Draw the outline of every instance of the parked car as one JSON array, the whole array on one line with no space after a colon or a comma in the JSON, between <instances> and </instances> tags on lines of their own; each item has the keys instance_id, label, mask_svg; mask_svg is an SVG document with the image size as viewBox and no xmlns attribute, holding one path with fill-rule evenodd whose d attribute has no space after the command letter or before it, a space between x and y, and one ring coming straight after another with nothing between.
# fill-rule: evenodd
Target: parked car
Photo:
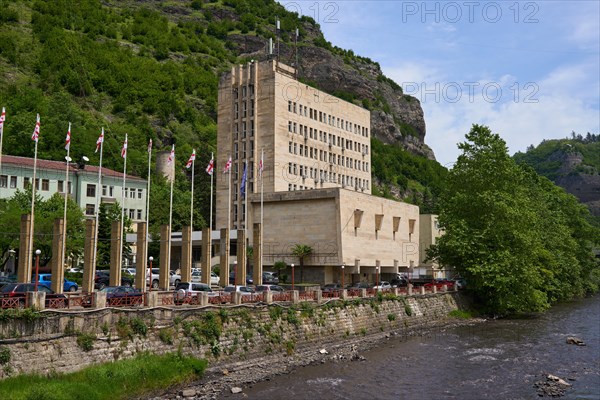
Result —
<instances>
[{"instance_id":1,"label":"parked car","mask_svg":"<svg viewBox=\"0 0 600 400\"><path fill-rule=\"evenodd\" d=\"M192 282L201 282L202 280L202 274L201 270L197 270L192 272ZM219 277L215 272L211 272L210 285L213 286L218 286L219 284Z\"/></svg>"},{"instance_id":2,"label":"parked car","mask_svg":"<svg viewBox=\"0 0 600 400\"><path fill-rule=\"evenodd\" d=\"M227 293L233 293L237 291L238 292L242 293L242 295L251 295L256 292L251 288L247 286L237 286L229 285L224 288L224 292Z\"/></svg>"},{"instance_id":3,"label":"parked car","mask_svg":"<svg viewBox=\"0 0 600 400\"><path fill-rule=\"evenodd\" d=\"M276 292L280 293L285 291L285 289L280 286L276 285L257 285L255 289L257 293L258 292Z\"/></svg>"},{"instance_id":4,"label":"parked car","mask_svg":"<svg viewBox=\"0 0 600 400\"><path fill-rule=\"evenodd\" d=\"M252 285L254 284L252 275L251 274L247 274L246 279L246 285ZM235 282L234 276L235 278L234 271L233 271L230 272L229 281L230 285L234 285L235 283Z\"/></svg>"},{"instance_id":5,"label":"parked car","mask_svg":"<svg viewBox=\"0 0 600 400\"><path fill-rule=\"evenodd\" d=\"M122 305L120 306L133 305L144 305L143 297L143 293L137 289L130 286L107 286L100 291L106 293L106 300L107 306Z\"/></svg>"},{"instance_id":6,"label":"parked car","mask_svg":"<svg viewBox=\"0 0 600 400\"><path fill-rule=\"evenodd\" d=\"M4 285L12 283L16 283L17 279L16 275L11 275L7 276L1 276L0 279L0 290Z\"/></svg>"},{"instance_id":7,"label":"parked car","mask_svg":"<svg viewBox=\"0 0 600 400\"><path fill-rule=\"evenodd\" d=\"M391 289L392 287L389 281L382 281L378 283L380 284L375 286L374 285L373 289L382 290Z\"/></svg>"},{"instance_id":8,"label":"parked car","mask_svg":"<svg viewBox=\"0 0 600 400\"><path fill-rule=\"evenodd\" d=\"M25 304L26 292L35 292L35 283L11 283L3 286L0 292L0 296L4 297L15 298L20 298L20 304L24 306ZM64 301L63 305L66 305L67 297L63 294L58 294L53 291L49 288L43 285L38 284L37 289L38 291L46 293L45 303L48 308L50 301L60 299Z\"/></svg>"},{"instance_id":9,"label":"parked car","mask_svg":"<svg viewBox=\"0 0 600 400\"><path fill-rule=\"evenodd\" d=\"M51 274L43 273L38 275L38 285L42 285L48 288L51 288L52 276ZM66 292L75 292L78 290L78 286L76 282L70 281L64 278L63 291ZM33 278L31 283L35 283L35 278Z\"/></svg>"},{"instance_id":10,"label":"parked car","mask_svg":"<svg viewBox=\"0 0 600 400\"><path fill-rule=\"evenodd\" d=\"M80 268L70 268L66 270L66 272L71 273L83 273L83 270Z\"/></svg>"},{"instance_id":11,"label":"parked car","mask_svg":"<svg viewBox=\"0 0 600 400\"><path fill-rule=\"evenodd\" d=\"M198 296L199 293L204 292L208 293L208 296L218 296L218 293L213 291L210 286L204 283L186 282L180 282L175 289L174 298L175 304L182 304L186 298Z\"/></svg>"},{"instance_id":12,"label":"parked car","mask_svg":"<svg viewBox=\"0 0 600 400\"><path fill-rule=\"evenodd\" d=\"M151 287L157 290L159 286L159 282L160 268L152 268L152 270L147 270L146 283L149 286L151 281ZM177 286L181 281L181 276L170 270L169 285L172 286ZM152 278L152 281L149 280Z\"/></svg>"},{"instance_id":13,"label":"parked car","mask_svg":"<svg viewBox=\"0 0 600 400\"><path fill-rule=\"evenodd\" d=\"M268 272L266 271L262 273L262 280L263 284L277 284L279 283L279 279L278 278L273 272Z\"/></svg>"},{"instance_id":14,"label":"parked car","mask_svg":"<svg viewBox=\"0 0 600 400\"><path fill-rule=\"evenodd\" d=\"M328 283L330 284L325 284L322 288L322 292L327 293L334 291L341 290L342 290L342 288L341 284L337 283Z\"/></svg>"},{"instance_id":15,"label":"parked car","mask_svg":"<svg viewBox=\"0 0 600 400\"><path fill-rule=\"evenodd\" d=\"M110 275L109 271L105 270L97 270L95 276L94 285L96 290L101 290L110 285ZM121 275L121 286L133 286L134 280L127 276Z\"/></svg>"},{"instance_id":16,"label":"parked car","mask_svg":"<svg viewBox=\"0 0 600 400\"><path fill-rule=\"evenodd\" d=\"M127 273L127 274L135 276L136 274L136 268L123 268L122 271L123 273Z\"/></svg>"},{"instance_id":17,"label":"parked car","mask_svg":"<svg viewBox=\"0 0 600 400\"><path fill-rule=\"evenodd\" d=\"M351 285L348 289L367 289L371 288L371 284L370 286L367 282L359 282Z\"/></svg>"},{"instance_id":18,"label":"parked car","mask_svg":"<svg viewBox=\"0 0 600 400\"><path fill-rule=\"evenodd\" d=\"M444 285L446 285L448 289L453 289L455 284L453 280L442 279L438 278L426 283L421 286L423 286L427 288L431 288L431 287L435 286L437 290L441 290Z\"/></svg>"},{"instance_id":19,"label":"parked car","mask_svg":"<svg viewBox=\"0 0 600 400\"><path fill-rule=\"evenodd\" d=\"M404 278L393 278L390 282L391 286L394 287L407 287L408 285L408 281Z\"/></svg>"}]
</instances>

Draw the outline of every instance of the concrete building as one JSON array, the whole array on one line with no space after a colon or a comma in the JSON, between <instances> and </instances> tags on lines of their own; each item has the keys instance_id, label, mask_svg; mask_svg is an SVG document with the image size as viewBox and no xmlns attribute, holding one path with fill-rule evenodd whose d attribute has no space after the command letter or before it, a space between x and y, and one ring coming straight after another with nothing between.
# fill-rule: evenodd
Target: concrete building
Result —
<instances>
[{"instance_id":1,"label":"concrete building","mask_svg":"<svg viewBox=\"0 0 600 400\"><path fill-rule=\"evenodd\" d=\"M273 60L236 66L221 78L219 87L217 164L222 172L230 156L232 160L231 185L228 181L230 175L217 172L216 228L228 226L232 229L244 229L248 223L247 236L252 246L252 223L261 221L260 206L261 181L258 176L258 165L264 150L263 191L264 199L263 264L267 269L279 260L298 265L298 259L290 254L294 244L306 244L314 249L313 255L305 261L305 280L320 282L339 281L343 264L347 283L354 281L375 281L376 267L383 278L388 278L419 264L419 207L371 196L370 114L368 110L337 98L299 82L294 77L294 69ZM249 213L246 217L245 200L240 194L246 162L248 166L246 181ZM232 205L228 218L228 204Z\"/></svg>"},{"instance_id":2,"label":"concrete building","mask_svg":"<svg viewBox=\"0 0 600 400\"><path fill-rule=\"evenodd\" d=\"M433 214L422 214L419 219L420 233L420 265L412 271L414 278L423 277L445 278L446 276L445 271L440 270L437 262L425 261L427 257L427 250L433 245L435 245L437 240L442 234L438 224L438 216Z\"/></svg>"}]
</instances>

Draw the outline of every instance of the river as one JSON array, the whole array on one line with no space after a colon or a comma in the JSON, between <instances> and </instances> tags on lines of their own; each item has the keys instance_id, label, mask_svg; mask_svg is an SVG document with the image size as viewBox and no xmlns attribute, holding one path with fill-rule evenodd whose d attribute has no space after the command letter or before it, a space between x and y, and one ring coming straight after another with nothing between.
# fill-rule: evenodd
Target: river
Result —
<instances>
[{"instance_id":1,"label":"river","mask_svg":"<svg viewBox=\"0 0 600 400\"><path fill-rule=\"evenodd\" d=\"M425 336L406 339L392 338L377 348L361 353L367 360L351 362L333 362L300 368L288 375L281 376L243 389L247 399L308 399L312 400L353 399L539 399L534 383L545 379L547 373L559 376L573 385L565 393L564 399L600 399L600 295L589 298L555 306L546 313L523 319L508 319L488 321L480 324L437 331ZM567 336L575 336L583 339L587 346L566 345ZM228 394L224 398L240 398L239 395Z\"/></svg>"}]
</instances>

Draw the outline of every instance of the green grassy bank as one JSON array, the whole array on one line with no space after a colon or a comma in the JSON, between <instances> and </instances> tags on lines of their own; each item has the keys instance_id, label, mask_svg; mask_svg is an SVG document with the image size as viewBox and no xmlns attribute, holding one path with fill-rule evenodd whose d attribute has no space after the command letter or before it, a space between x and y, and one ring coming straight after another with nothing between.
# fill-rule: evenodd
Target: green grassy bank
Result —
<instances>
[{"instance_id":1,"label":"green grassy bank","mask_svg":"<svg viewBox=\"0 0 600 400\"><path fill-rule=\"evenodd\" d=\"M147 353L143 353L131 359L89 367L77 372L65 374L56 374L48 376L36 375L24 375L0 381L0 399L21 400L19 399L33 400L42 399L46 400L81 399L91 400L100 399L124 399L137 397L155 390L191 381L200 377L203 373L207 365L207 361L174 353L163 355L155 355Z\"/></svg>"}]
</instances>

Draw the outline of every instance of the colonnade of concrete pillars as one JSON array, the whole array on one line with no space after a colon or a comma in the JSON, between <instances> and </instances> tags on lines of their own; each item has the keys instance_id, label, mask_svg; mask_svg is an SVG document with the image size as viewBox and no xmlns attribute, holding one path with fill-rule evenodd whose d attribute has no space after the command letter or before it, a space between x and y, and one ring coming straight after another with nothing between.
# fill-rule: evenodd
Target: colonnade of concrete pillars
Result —
<instances>
[{"instance_id":1,"label":"colonnade of concrete pillars","mask_svg":"<svg viewBox=\"0 0 600 400\"><path fill-rule=\"evenodd\" d=\"M97 253L94 248L98 228L94 219L87 219L85 225L83 281L81 287L84 293L92 292L94 288ZM52 256L51 263L52 280L51 289L57 293L63 293L64 267L63 248L66 239L63 235L64 225L63 218L55 219L53 227ZM33 251L29 235L32 221L30 214L21 215L18 278L19 283L31 282L33 267ZM111 227L110 266L109 285L118 287L121 283L122 254L121 249L121 223L115 220ZM159 285L160 290L169 290L170 278L170 260L171 236L170 225L161 225ZM136 255L138 264L135 281L136 288L146 288L147 223L139 222L137 226L137 250ZM247 249L245 229L237 231L237 266L235 270L235 280L237 285L245 285L247 273L246 257ZM182 227L182 255L181 276L182 282L190 282L192 263L191 251L192 245L192 233L190 227ZM220 285L226 287L229 283L230 267L229 269L230 231L224 227L221 231L220 248ZM254 281L256 285L262 284L262 258L261 223L255 223L253 229L253 243ZM202 282L210 284L211 272L211 231L206 227L203 231L202 248Z\"/></svg>"}]
</instances>

